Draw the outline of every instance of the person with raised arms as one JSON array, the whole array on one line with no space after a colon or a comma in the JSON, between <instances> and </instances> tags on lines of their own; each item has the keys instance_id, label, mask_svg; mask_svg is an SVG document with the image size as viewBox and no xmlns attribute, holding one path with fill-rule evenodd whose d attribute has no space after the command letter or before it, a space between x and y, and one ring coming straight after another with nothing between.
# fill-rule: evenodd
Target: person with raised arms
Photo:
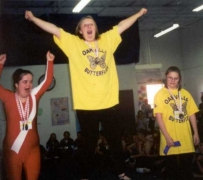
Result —
<instances>
[{"instance_id":1,"label":"person with raised arms","mask_svg":"<svg viewBox=\"0 0 203 180\"><path fill-rule=\"evenodd\" d=\"M121 21L111 29L106 32L99 34L97 25L94 19L90 16L82 17L76 28L76 35L72 34L53 24L45 21L33 15L32 11L25 11L25 18L32 22L47 32L53 35L54 41L62 50L69 59L69 63L72 85L73 105L78 118L81 130L87 143L87 151L86 156L83 162L81 175L84 180L89 178L89 173L91 158L95 148L99 131L99 122L101 122L105 135L109 144L115 170L118 175L119 179L127 180L131 179L124 174L124 167L122 161L122 150L120 132L118 127L117 106L119 102L118 98L119 88L118 78L115 64L114 53L122 40L120 35L137 21L142 16L147 13L147 9L143 8L140 11L129 17Z\"/></svg>"},{"instance_id":2,"label":"person with raised arms","mask_svg":"<svg viewBox=\"0 0 203 180\"><path fill-rule=\"evenodd\" d=\"M14 91L7 89L0 85L0 99L3 102L6 116L6 128L5 137L3 143L3 167L6 172L6 180L22 180L22 170L24 171L27 180L37 180L39 176L40 170L40 150L39 137L37 127L37 109L39 101L42 96L46 91L50 85L52 81L53 77L53 67L54 55L48 51L46 55L47 63L47 68L45 78L37 87L33 88L33 75L31 71L23 69L17 69L13 74L13 85ZM3 67L6 60L6 54L2 54L4 55L0 55L0 74L2 73Z\"/></svg>"}]
</instances>

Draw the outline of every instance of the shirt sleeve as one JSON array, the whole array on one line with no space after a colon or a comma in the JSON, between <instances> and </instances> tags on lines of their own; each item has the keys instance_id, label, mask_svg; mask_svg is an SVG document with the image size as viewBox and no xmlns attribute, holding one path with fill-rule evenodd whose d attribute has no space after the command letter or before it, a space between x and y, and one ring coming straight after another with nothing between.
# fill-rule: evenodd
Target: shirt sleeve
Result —
<instances>
[{"instance_id":1,"label":"shirt sleeve","mask_svg":"<svg viewBox=\"0 0 203 180\"><path fill-rule=\"evenodd\" d=\"M190 116L198 112L199 110L193 98L189 92L188 93L188 99L187 112L188 116Z\"/></svg>"},{"instance_id":2,"label":"shirt sleeve","mask_svg":"<svg viewBox=\"0 0 203 180\"><path fill-rule=\"evenodd\" d=\"M76 36L69 33L65 31L61 28L60 29L60 39L58 38L54 35L53 36L54 41L56 44L66 55L68 58L69 52L69 50L73 49L69 47L73 46L72 45L71 42L75 40L73 39L77 37Z\"/></svg>"},{"instance_id":3,"label":"shirt sleeve","mask_svg":"<svg viewBox=\"0 0 203 180\"><path fill-rule=\"evenodd\" d=\"M108 31L107 31L101 35L102 37L103 38L107 40L106 44L112 45L109 47L114 49L112 49L112 52L115 52L119 44L121 43L122 39L120 35L118 30L118 26L114 26L113 28Z\"/></svg>"},{"instance_id":4,"label":"shirt sleeve","mask_svg":"<svg viewBox=\"0 0 203 180\"><path fill-rule=\"evenodd\" d=\"M44 94L51 84L53 79L53 61L48 61L47 63L47 67L45 75L45 79L35 88L33 89L33 93L37 95L36 96L40 97Z\"/></svg>"},{"instance_id":5,"label":"shirt sleeve","mask_svg":"<svg viewBox=\"0 0 203 180\"><path fill-rule=\"evenodd\" d=\"M155 96L154 99L154 103L155 105L153 111L153 115L156 116L156 113L162 113L163 112L163 108L162 97L160 91L158 91Z\"/></svg>"}]
</instances>

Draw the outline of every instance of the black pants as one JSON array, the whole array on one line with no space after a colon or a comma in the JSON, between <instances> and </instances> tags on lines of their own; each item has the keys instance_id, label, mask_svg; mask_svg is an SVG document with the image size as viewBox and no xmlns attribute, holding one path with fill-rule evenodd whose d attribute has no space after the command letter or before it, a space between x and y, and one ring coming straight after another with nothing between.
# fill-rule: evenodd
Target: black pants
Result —
<instances>
[{"instance_id":1,"label":"black pants","mask_svg":"<svg viewBox=\"0 0 203 180\"><path fill-rule=\"evenodd\" d=\"M166 156L166 171L165 178L163 179L170 180L180 180L182 179L187 180L191 180L193 179L192 170L192 162L194 153L185 153L187 154L173 155Z\"/></svg>"},{"instance_id":2,"label":"black pants","mask_svg":"<svg viewBox=\"0 0 203 180\"><path fill-rule=\"evenodd\" d=\"M121 140L122 128L120 125L120 120L118 115L117 106L114 106L114 107L102 110L86 111L88 110L78 110L76 111L81 130L86 140L86 152L83 153L83 163L81 164L82 168L82 174L83 178L88 178L89 173L89 169L91 165L91 161L97 143L99 131L99 121L101 124L104 132L104 136L105 136L109 145L109 153L112 159L113 168L118 175L124 172L124 167L122 155L122 149Z\"/></svg>"}]
</instances>

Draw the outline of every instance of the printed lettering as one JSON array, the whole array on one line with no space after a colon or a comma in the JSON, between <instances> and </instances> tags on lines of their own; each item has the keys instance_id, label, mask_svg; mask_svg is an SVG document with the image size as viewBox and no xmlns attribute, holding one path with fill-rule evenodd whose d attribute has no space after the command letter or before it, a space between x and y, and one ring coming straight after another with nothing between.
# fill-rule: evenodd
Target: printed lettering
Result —
<instances>
[{"instance_id":1,"label":"printed lettering","mask_svg":"<svg viewBox=\"0 0 203 180\"><path fill-rule=\"evenodd\" d=\"M90 75L96 76L100 76L106 74L107 70L108 72L108 67L106 67L105 70L97 71L93 71L87 68L85 68L84 72L85 72Z\"/></svg>"}]
</instances>

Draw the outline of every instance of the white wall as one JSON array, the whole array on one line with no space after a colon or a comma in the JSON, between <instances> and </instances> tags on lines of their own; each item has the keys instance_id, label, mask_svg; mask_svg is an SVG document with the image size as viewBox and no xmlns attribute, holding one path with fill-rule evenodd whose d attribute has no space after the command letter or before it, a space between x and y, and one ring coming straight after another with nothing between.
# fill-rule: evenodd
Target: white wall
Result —
<instances>
[{"instance_id":1,"label":"white wall","mask_svg":"<svg viewBox=\"0 0 203 180\"><path fill-rule=\"evenodd\" d=\"M201 92L203 92L203 38L202 34L203 30L203 21L200 21L196 23L190 28L185 28L182 30L181 39L182 48L183 54L183 60L182 58L184 74L185 79L184 84L186 88L190 91L198 105L201 101L200 96L201 98Z\"/></svg>"},{"instance_id":2,"label":"white wall","mask_svg":"<svg viewBox=\"0 0 203 180\"><path fill-rule=\"evenodd\" d=\"M202 59L203 39L194 34L200 34L203 28L202 24L198 24L198 32L195 28L187 29L178 29L159 38L153 38L153 32L140 32L141 49L140 50L140 60L139 64L158 63L162 63L163 67L161 70L161 76L164 77L165 70L170 66L174 65L179 67L183 72L184 79L186 80L184 83L186 88L190 91L195 98L196 102L199 98L198 93L203 90L203 82L200 81L203 75L203 71L202 67L203 63ZM39 104L39 108L43 109L42 115L38 117L38 127L41 144L45 145L51 133L55 132L59 141L62 139L64 130L70 131L72 138L76 139L76 120L75 113L72 108L72 103L69 72L66 64L54 65L54 74L56 81L56 85L54 89L45 93ZM70 124L66 125L52 126L51 118L51 113L50 98L69 97L69 102ZM133 89L134 94L135 114L138 110L137 87L137 75L134 64L127 65L121 65L117 66L119 81L121 90ZM7 67L3 70L1 84L5 87L11 89L11 78L12 74L17 67ZM40 66L27 66L21 67L32 71L34 75L34 86L36 86L38 79L45 72L45 64ZM5 125L4 121L0 121L2 129L5 133Z\"/></svg>"},{"instance_id":3,"label":"white wall","mask_svg":"<svg viewBox=\"0 0 203 180\"><path fill-rule=\"evenodd\" d=\"M140 61L138 64L150 63L150 59L152 63L162 63L163 67L162 71L166 72L165 71L170 65L182 66L182 61L181 63L182 57L181 47L180 40L180 31L176 30L178 31L173 31L159 38L155 38L153 37L154 33L152 32L140 32L141 46L141 52ZM150 47L150 53L147 49L149 49Z\"/></svg>"}]
</instances>

